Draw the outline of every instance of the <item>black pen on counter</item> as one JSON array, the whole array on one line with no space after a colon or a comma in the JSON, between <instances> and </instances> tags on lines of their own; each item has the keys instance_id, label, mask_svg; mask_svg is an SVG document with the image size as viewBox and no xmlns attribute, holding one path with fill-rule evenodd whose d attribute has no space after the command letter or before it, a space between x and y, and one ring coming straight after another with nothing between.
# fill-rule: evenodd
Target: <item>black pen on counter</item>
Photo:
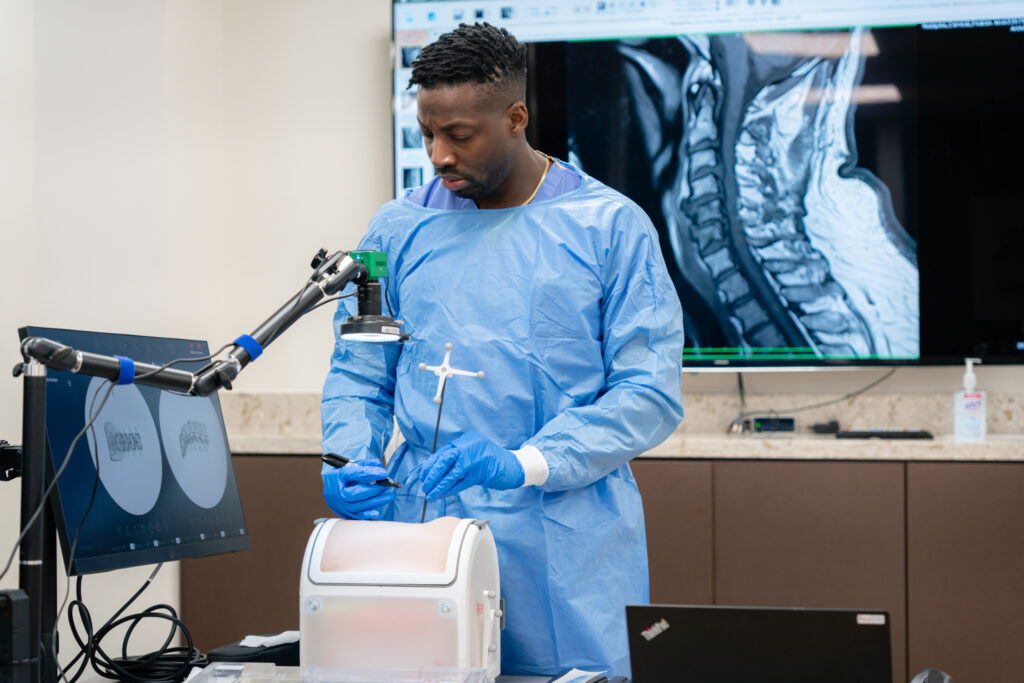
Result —
<instances>
[{"instance_id":1,"label":"black pen on counter","mask_svg":"<svg viewBox=\"0 0 1024 683\"><path fill-rule=\"evenodd\" d=\"M334 467L342 467L352 462L349 459L334 453L326 453L321 456L322 461ZM397 488L401 488L401 484L389 478L377 480L373 483L383 486Z\"/></svg>"}]
</instances>

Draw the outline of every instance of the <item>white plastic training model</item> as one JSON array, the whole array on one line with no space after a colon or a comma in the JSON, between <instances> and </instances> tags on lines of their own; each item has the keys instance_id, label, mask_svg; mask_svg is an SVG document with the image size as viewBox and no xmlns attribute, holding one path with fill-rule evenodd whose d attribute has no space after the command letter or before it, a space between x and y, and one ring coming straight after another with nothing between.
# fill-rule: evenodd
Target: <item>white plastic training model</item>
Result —
<instances>
[{"instance_id":1,"label":"white plastic training model","mask_svg":"<svg viewBox=\"0 0 1024 683\"><path fill-rule=\"evenodd\" d=\"M395 522L330 519L317 524L306 546L300 585L301 666L306 667L358 667L362 668L451 667L486 669L490 681L500 674L500 632L503 622L496 546L486 521L443 517L424 524Z\"/></svg>"}]
</instances>

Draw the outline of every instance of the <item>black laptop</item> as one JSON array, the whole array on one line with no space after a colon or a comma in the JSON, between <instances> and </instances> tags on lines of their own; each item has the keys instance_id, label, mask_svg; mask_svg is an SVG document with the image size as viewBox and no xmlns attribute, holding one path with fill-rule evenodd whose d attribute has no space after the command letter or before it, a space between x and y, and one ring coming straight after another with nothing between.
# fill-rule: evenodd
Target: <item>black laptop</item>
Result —
<instances>
[{"instance_id":1,"label":"black laptop","mask_svg":"<svg viewBox=\"0 0 1024 683\"><path fill-rule=\"evenodd\" d=\"M686 683L892 683L889 614L881 610L869 610L662 605L627 606L626 613L633 683L662 683L668 681Z\"/></svg>"}]
</instances>

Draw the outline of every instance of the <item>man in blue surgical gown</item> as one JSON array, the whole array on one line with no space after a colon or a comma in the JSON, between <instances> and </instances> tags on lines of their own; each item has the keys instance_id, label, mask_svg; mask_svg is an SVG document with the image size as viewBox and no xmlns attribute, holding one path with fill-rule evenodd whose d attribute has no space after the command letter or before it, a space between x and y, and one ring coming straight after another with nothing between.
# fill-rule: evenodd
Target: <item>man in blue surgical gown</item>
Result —
<instances>
[{"instance_id":1,"label":"man in blue surgical gown","mask_svg":"<svg viewBox=\"0 0 1024 683\"><path fill-rule=\"evenodd\" d=\"M502 672L508 674L555 674L573 666L629 674L624 605L648 602L648 574L642 503L627 461L664 440L681 420L682 313L649 219L633 202L573 167L533 150L524 138L526 49L504 30L481 24L460 27L423 49L413 67L419 123L437 178L379 209L358 249L388 252L387 302L395 317L404 320L411 339L400 346L337 341L323 394L323 448L358 461L342 468L323 468L324 495L329 506L342 517L418 522L427 499L427 519L445 515L489 520L497 543L507 621L502 641ZM453 367L485 372L485 378L453 378L447 384L436 453L431 454L437 415L435 374L417 369L421 362L438 366L450 341ZM395 419L405 441L384 466L382 460ZM351 298L340 304L334 326L356 312ZM372 484L386 475L402 483L400 490Z\"/></svg>"}]
</instances>

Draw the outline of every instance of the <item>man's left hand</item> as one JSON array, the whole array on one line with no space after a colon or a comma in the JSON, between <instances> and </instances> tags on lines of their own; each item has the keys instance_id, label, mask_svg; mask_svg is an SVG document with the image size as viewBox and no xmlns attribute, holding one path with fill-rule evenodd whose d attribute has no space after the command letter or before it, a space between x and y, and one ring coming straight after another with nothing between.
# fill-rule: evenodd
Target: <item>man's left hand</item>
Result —
<instances>
[{"instance_id":1,"label":"man's left hand","mask_svg":"<svg viewBox=\"0 0 1024 683\"><path fill-rule=\"evenodd\" d=\"M515 454L497 445L475 431L467 431L436 452L427 460L419 474L424 494L429 501L478 485L496 489L509 489L523 486L525 479L524 469Z\"/></svg>"}]
</instances>

